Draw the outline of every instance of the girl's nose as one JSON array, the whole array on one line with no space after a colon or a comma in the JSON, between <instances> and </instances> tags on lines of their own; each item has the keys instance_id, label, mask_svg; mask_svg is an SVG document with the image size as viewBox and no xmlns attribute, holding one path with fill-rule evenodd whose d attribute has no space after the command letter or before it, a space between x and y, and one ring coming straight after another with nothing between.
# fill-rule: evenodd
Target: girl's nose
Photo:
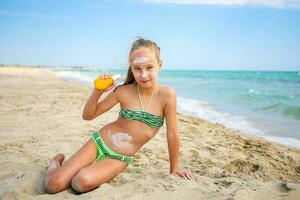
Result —
<instances>
[{"instance_id":1,"label":"girl's nose","mask_svg":"<svg viewBox=\"0 0 300 200\"><path fill-rule=\"evenodd\" d=\"M147 75L145 71L142 71L142 75L141 73L142 78L148 77L147 76Z\"/></svg>"}]
</instances>

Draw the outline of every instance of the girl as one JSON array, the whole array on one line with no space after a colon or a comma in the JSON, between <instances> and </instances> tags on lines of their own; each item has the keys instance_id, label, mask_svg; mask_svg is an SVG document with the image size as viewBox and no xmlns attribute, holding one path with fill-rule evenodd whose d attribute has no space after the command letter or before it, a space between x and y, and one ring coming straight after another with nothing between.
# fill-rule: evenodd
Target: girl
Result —
<instances>
[{"instance_id":1,"label":"girl","mask_svg":"<svg viewBox=\"0 0 300 200\"><path fill-rule=\"evenodd\" d=\"M100 96L105 92L110 90L114 87L101 91L94 89L91 95L85 105L83 113L83 119L87 120L91 120L97 117L119 103L121 107L118 119L92 134L91 139L84 144L71 158L62 165L64 158L64 154L57 154L47 168L45 181L44 183L46 191L50 193L56 193L64 190L71 186L75 190L79 192L86 192L94 189L103 183L108 182L125 169L133 160L134 154L146 143L155 136L161 126L163 126L164 118L166 119L168 148L170 161L170 174L188 179L192 179L191 174L187 171L180 172L178 164L179 156L179 136L177 128L176 115L176 94L174 90L166 86L161 85L157 83L158 74L162 66L162 62L160 56L160 49L156 43L142 38L140 38L133 42L129 55L129 66L126 80L123 85L119 86L112 92L107 95L105 99L99 101ZM102 75L101 78L110 78L110 75Z\"/></svg>"}]
</instances>

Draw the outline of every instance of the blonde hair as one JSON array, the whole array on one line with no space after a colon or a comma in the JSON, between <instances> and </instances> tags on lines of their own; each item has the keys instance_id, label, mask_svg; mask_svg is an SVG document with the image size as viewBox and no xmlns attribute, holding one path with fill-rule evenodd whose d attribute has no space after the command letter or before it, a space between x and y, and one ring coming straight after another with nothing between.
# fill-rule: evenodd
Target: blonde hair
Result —
<instances>
[{"instance_id":1,"label":"blonde hair","mask_svg":"<svg viewBox=\"0 0 300 200\"><path fill-rule=\"evenodd\" d=\"M159 63L161 63L160 48L156 43L150 40L147 40L141 37L138 37L132 44L129 54L129 61L128 59L129 65L126 78L123 84L124 85L132 84L133 83L135 84L136 82L134 78L134 76L131 69L130 60L130 56L132 53L134 51L141 48L147 48L153 50L155 54L156 58Z\"/></svg>"}]
</instances>

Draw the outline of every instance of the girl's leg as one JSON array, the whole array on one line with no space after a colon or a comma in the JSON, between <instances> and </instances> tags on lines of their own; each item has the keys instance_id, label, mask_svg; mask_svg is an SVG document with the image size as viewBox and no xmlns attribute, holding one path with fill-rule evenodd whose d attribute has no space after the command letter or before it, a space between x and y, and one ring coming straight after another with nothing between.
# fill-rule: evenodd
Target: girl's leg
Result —
<instances>
[{"instance_id":1,"label":"girl's leg","mask_svg":"<svg viewBox=\"0 0 300 200\"><path fill-rule=\"evenodd\" d=\"M78 173L80 169L89 165L96 159L97 153L97 149L95 144L91 138L90 140L83 145L76 153L72 155L70 159L61 166L61 162L63 161L64 156L61 154L56 155L53 160L50 164L46 172L46 177L44 183L45 188L47 192L52 193L56 193L67 189L70 185L72 178Z\"/></svg>"},{"instance_id":2,"label":"girl's leg","mask_svg":"<svg viewBox=\"0 0 300 200\"><path fill-rule=\"evenodd\" d=\"M73 189L77 191L78 192L86 192L92 190L96 188L102 184L108 182L114 178L114 177L120 173L125 170L128 165L128 164L122 161L117 160L113 159L104 159L98 161L94 164L81 169L73 179L71 184Z\"/></svg>"}]
</instances>

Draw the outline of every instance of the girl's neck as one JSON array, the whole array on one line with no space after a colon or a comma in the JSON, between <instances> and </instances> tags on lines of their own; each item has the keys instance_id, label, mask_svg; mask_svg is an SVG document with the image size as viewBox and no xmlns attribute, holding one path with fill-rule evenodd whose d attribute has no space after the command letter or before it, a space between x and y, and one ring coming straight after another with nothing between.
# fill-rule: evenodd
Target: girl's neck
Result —
<instances>
[{"instance_id":1,"label":"girl's neck","mask_svg":"<svg viewBox=\"0 0 300 200\"><path fill-rule=\"evenodd\" d=\"M156 83L152 85L152 86L148 88L144 88L137 84L137 88L138 87L141 94L151 95L156 88L158 87L158 83L156 81Z\"/></svg>"}]
</instances>

